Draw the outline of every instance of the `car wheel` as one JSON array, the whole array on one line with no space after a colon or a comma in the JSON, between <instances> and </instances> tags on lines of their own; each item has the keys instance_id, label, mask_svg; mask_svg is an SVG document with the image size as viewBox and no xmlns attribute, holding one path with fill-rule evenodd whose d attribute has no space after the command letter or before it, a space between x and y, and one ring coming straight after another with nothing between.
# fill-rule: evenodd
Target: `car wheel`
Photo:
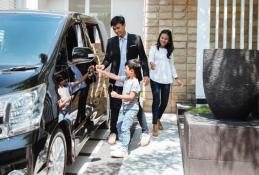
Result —
<instances>
[{"instance_id":1,"label":"car wheel","mask_svg":"<svg viewBox=\"0 0 259 175\"><path fill-rule=\"evenodd\" d=\"M64 174L66 163L67 157L67 153L66 140L64 135L61 129L58 129L51 140L49 149L48 154L48 158L47 163L48 169L47 174L50 175L60 175Z\"/></svg>"}]
</instances>

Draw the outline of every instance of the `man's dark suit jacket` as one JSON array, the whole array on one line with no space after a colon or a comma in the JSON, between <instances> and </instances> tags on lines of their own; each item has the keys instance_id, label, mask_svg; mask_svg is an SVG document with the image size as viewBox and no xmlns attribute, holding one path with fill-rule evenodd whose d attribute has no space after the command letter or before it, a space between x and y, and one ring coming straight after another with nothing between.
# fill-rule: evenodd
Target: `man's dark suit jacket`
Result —
<instances>
[{"instance_id":1,"label":"man's dark suit jacket","mask_svg":"<svg viewBox=\"0 0 259 175\"><path fill-rule=\"evenodd\" d=\"M142 41L140 37L134 34L129 34L128 32L127 41L127 54L126 56L127 60L139 58L139 59L141 63L142 67L143 76L149 76L149 70L148 66L147 57L145 53ZM103 63L102 63L105 67L106 69L111 63L111 68L110 72L115 74L118 75L120 63L120 55L119 38L120 37L116 36L109 39L108 38L108 42L105 57ZM137 73L137 77L141 82L142 78L141 72ZM116 80L109 79L110 83L114 84Z\"/></svg>"}]
</instances>

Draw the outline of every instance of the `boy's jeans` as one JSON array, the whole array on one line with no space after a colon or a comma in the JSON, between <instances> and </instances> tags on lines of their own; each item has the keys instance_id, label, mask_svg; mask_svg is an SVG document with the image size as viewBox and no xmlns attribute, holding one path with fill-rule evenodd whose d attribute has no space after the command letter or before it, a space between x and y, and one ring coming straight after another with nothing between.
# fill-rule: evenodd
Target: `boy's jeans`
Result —
<instances>
[{"instance_id":1,"label":"boy's jeans","mask_svg":"<svg viewBox=\"0 0 259 175\"><path fill-rule=\"evenodd\" d=\"M135 117L137 116L138 110L120 110L120 111L116 127L117 127L117 129L119 140L123 149L128 150L128 146L130 141L130 131L133 124L134 118Z\"/></svg>"},{"instance_id":2,"label":"boy's jeans","mask_svg":"<svg viewBox=\"0 0 259 175\"><path fill-rule=\"evenodd\" d=\"M111 133L117 133L117 124L119 113L119 112L121 108L122 101L119 99L110 97L110 101L111 117L110 129ZM147 123L145 114L142 107L139 102L139 111L137 115L139 123L142 129L142 133L148 133L149 131L149 129ZM122 94L123 87L118 87L114 85L113 86L109 86L109 92L113 91L112 90L118 93L118 94Z\"/></svg>"}]
</instances>

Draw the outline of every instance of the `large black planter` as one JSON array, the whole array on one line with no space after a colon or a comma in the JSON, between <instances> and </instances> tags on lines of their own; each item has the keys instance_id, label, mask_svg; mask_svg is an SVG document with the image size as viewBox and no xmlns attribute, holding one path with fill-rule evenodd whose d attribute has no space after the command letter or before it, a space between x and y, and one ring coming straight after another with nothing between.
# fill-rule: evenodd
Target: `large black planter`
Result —
<instances>
[{"instance_id":1,"label":"large black planter","mask_svg":"<svg viewBox=\"0 0 259 175\"><path fill-rule=\"evenodd\" d=\"M240 119L244 119L254 110L257 103L258 96L259 92L259 51L255 50L229 49L205 49L204 52L204 62L203 75L204 89L208 104L216 117L223 118Z\"/></svg>"}]
</instances>

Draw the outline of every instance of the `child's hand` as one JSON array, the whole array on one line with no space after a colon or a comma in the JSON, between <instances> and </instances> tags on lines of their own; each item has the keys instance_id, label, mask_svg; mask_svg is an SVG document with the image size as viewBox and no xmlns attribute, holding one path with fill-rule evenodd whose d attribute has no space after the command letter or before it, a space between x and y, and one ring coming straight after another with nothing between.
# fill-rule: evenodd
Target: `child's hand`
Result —
<instances>
[{"instance_id":1,"label":"child's hand","mask_svg":"<svg viewBox=\"0 0 259 175\"><path fill-rule=\"evenodd\" d=\"M60 109L64 107L66 102L63 100L61 99L57 101L58 106Z\"/></svg>"},{"instance_id":2,"label":"child's hand","mask_svg":"<svg viewBox=\"0 0 259 175\"><path fill-rule=\"evenodd\" d=\"M96 69L100 69L103 70L104 69L104 65L96 65Z\"/></svg>"},{"instance_id":3,"label":"child's hand","mask_svg":"<svg viewBox=\"0 0 259 175\"><path fill-rule=\"evenodd\" d=\"M117 98L118 94L117 92L113 91L111 93L111 97L116 98Z\"/></svg>"},{"instance_id":4,"label":"child's hand","mask_svg":"<svg viewBox=\"0 0 259 175\"><path fill-rule=\"evenodd\" d=\"M96 71L100 72L100 73L104 71L103 69L97 66L96 67Z\"/></svg>"},{"instance_id":5,"label":"child's hand","mask_svg":"<svg viewBox=\"0 0 259 175\"><path fill-rule=\"evenodd\" d=\"M104 75L106 75L106 71L102 69L97 68L96 71Z\"/></svg>"},{"instance_id":6,"label":"child's hand","mask_svg":"<svg viewBox=\"0 0 259 175\"><path fill-rule=\"evenodd\" d=\"M87 73L93 73L95 69L95 67L96 66L92 65L90 66L89 66L87 71L89 72Z\"/></svg>"},{"instance_id":7,"label":"child's hand","mask_svg":"<svg viewBox=\"0 0 259 175\"><path fill-rule=\"evenodd\" d=\"M96 68L96 71L100 73L104 72L103 71L102 69Z\"/></svg>"}]
</instances>

